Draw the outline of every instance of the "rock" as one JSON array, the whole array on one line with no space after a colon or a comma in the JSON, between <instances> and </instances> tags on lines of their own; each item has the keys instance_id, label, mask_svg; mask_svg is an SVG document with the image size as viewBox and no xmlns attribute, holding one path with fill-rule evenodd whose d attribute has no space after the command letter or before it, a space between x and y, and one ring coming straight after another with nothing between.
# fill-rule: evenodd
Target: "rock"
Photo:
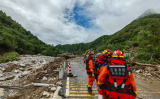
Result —
<instances>
[{"instance_id":1,"label":"rock","mask_svg":"<svg viewBox=\"0 0 160 99\"><path fill-rule=\"evenodd\" d=\"M24 76L29 75L27 74L29 73L25 72L21 75Z\"/></svg>"},{"instance_id":2,"label":"rock","mask_svg":"<svg viewBox=\"0 0 160 99\"><path fill-rule=\"evenodd\" d=\"M22 67L26 67L24 66L26 65L21 63L20 66Z\"/></svg>"},{"instance_id":3,"label":"rock","mask_svg":"<svg viewBox=\"0 0 160 99\"><path fill-rule=\"evenodd\" d=\"M19 70L14 70L15 73L19 73Z\"/></svg>"},{"instance_id":4,"label":"rock","mask_svg":"<svg viewBox=\"0 0 160 99\"><path fill-rule=\"evenodd\" d=\"M0 78L0 81L5 81L7 79L5 78Z\"/></svg>"},{"instance_id":5,"label":"rock","mask_svg":"<svg viewBox=\"0 0 160 99\"><path fill-rule=\"evenodd\" d=\"M42 80L43 81L47 81L48 80L47 77L44 76Z\"/></svg>"},{"instance_id":6,"label":"rock","mask_svg":"<svg viewBox=\"0 0 160 99\"><path fill-rule=\"evenodd\" d=\"M144 76L147 76L147 73L145 73Z\"/></svg>"},{"instance_id":7,"label":"rock","mask_svg":"<svg viewBox=\"0 0 160 99\"><path fill-rule=\"evenodd\" d=\"M2 71L5 71L5 68L3 66Z\"/></svg>"},{"instance_id":8,"label":"rock","mask_svg":"<svg viewBox=\"0 0 160 99\"><path fill-rule=\"evenodd\" d=\"M44 73L47 73L47 70L45 70Z\"/></svg>"},{"instance_id":9,"label":"rock","mask_svg":"<svg viewBox=\"0 0 160 99\"><path fill-rule=\"evenodd\" d=\"M3 74L0 74L0 77L3 77Z\"/></svg>"},{"instance_id":10,"label":"rock","mask_svg":"<svg viewBox=\"0 0 160 99\"><path fill-rule=\"evenodd\" d=\"M36 60L34 60L30 61L34 64L36 64Z\"/></svg>"},{"instance_id":11,"label":"rock","mask_svg":"<svg viewBox=\"0 0 160 99\"><path fill-rule=\"evenodd\" d=\"M23 72L20 76L17 77L22 78L25 76L29 74L27 72Z\"/></svg>"},{"instance_id":12,"label":"rock","mask_svg":"<svg viewBox=\"0 0 160 99\"><path fill-rule=\"evenodd\" d=\"M53 78L49 78L48 82L49 81L55 80Z\"/></svg>"},{"instance_id":13,"label":"rock","mask_svg":"<svg viewBox=\"0 0 160 99\"><path fill-rule=\"evenodd\" d=\"M50 94L48 92L44 91L42 96L48 98L50 97Z\"/></svg>"},{"instance_id":14,"label":"rock","mask_svg":"<svg viewBox=\"0 0 160 99\"><path fill-rule=\"evenodd\" d=\"M46 64L46 60L43 60L42 63L43 65Z\"/></svg>"},{"instance_id":15,"label":"rock","mask_svg":"<svg viewBox=\"0 0 160 99\"><path fill-rule=\"evenodd\" d=\"M56 87L52 87L50 91L53 92L55 92L57 88Z\"/></svg>"},{"instance_id":16,"label":"rock","mask_svg":"<svg viewBox=\"0 0 160 99\"><path fill-rule=\"evenodd\" d=\"M32 70L32 68L28 68L27 70Z\"/></svg>"},{"instance_id":17,"label":"rock","mask_svg":"<svg viewBox=\"0 0 160 99\"><path fill-rule=\"evenodd\" d=\"M149 74L148 72L147 76L151 76L150 72Z\"/></svg>"},{"instance_id":18,"label":"rock","mask_svg":"<svg viewBox=\"0 0 160 99\"><path fill-rule=\"evenodd\" d=\"M142 70L137 70L136 73L140 73L141 71Z\"/></svg>"},{"instance_id":19,"label":"rock","mask_svg":"<svg viewBox=\"0 0 160 99\"><path fill-rule=\"evenodd\" d=\"M26 69L24 68L18 68L22 71L24 71Z\"/></svg>"},{"instance_id":20,"label":"rock","mask_svg":"<svg viewBox=\"0 0 160 99\"><path fill-rule=\"evenodd\" d=\"M15 78L15 76L10 76L6 78L6 80L10 80Z\"/></svg>"},{"instance_id":21,"label":"rock","mask_svg":"<svg viewBox=\"0 0 160 99\"><path fill-rule=\"evenodd\" d=\"M17 77L22 78L25 77L21 75Z\"/></svg>"},{"instance_id":22,"label":"rock","mask_svg":"<svg viewBox=\"0 0 160 99\"><path fill-rule=\"evenodd\" d=\"M55 84L61 86L62 86L62 83L63 82L59 81Z\"/></svg>"}]
</instances>

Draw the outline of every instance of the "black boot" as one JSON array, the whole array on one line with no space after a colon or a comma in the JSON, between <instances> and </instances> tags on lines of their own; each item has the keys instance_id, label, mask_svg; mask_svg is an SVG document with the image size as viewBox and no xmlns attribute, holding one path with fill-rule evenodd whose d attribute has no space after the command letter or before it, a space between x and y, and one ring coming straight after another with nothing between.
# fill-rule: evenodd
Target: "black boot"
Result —
<instances>
[{"instance_id":1,"label":"black boot","mask_svg":"<svg viewBox=\"0 0 160 99\"><path fill-rule=\"evenodd\" d=\"M92 87L88 87L88 90L89 94L92 94Z\"/></svg>"}]
</instances>

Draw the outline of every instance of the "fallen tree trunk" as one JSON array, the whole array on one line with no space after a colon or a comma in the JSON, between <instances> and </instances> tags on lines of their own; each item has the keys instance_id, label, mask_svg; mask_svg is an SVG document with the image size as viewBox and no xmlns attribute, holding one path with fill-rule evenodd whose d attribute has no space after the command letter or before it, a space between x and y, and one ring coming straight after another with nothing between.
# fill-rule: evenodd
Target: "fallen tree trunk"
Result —
<instances>
[{"instance_id":1,"label":"fallen tree trunk","mask_svg":"<svg viewBox=\"0 0 160 99\"><path fill-rule=\"evenodd\" d=\"M128 62L127 64L137 65L144 66L157 67L160 65L147 64L134 62Z\"/></svg>"},{"instance_id":2,"label":"fallen tree trunk","mask_svg":"<svg viewBox=\"0 0 160 99\"><path fill-rule=\"evenodd\" d=\"M155 76L160 79L160 75L156 74L158 73L152 72L150 73L154 76Z\"/></svg>"}]
</instances>

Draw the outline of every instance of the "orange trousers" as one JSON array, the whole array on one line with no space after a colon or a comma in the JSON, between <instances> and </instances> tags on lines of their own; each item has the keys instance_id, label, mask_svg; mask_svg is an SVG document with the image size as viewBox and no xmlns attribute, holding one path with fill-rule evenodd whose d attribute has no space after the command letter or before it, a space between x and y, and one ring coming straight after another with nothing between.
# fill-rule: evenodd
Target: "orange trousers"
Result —
<instances>
[{"instance_id":1,"label":"orange trousers","mask_svg":"<svg viewBox=\"0 0 160 99\"><path fill-rule=\"evenodd\" d=\"M88 87L91 87L93 84L95 79L96 78L88 75Z\"/></svg>"}]
</instances>

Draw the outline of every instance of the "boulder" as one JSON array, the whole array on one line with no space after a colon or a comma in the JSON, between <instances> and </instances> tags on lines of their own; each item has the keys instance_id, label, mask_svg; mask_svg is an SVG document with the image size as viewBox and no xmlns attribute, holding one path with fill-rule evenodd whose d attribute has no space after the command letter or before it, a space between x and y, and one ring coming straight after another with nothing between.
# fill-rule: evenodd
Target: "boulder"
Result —
<instances>
[{"instance_id":1,"label":"boulder","mask_svg":"<svg viewBox=\"0 0 160 99\"><path fill-rule=\"evenodd\" d=\"M24 68L19 68L19 70L24 71L26 69Z\"/></svg>"},{"instance_id":2,"label":"boulder","mask_svg":"<svg viewBox=\"0 0 160 99\"><path fill-rule=\"evenodd\" d=\"M47 81L48 80L47 77L44 76L42 79L42 81Z\"/></svg>"},{"instance_id":3,"label":"boulder","mask_svg":"<svg viewBox=\"0 0 160 99\"><path fill-rule=\"evenodd\" d=\"M136 73L141 73L141 70L137 70Z\"/></svg>"},{"instance_id":4,"label":"boulder","mask_svg":"<svg viewBox=\"0 0 160 99\"><path fill-rule=\"evenodd\" d=\"M42 96L46 98L49 98L50 96L50 94L48 92L44 91Z\"/></svg>"},{"instance_id":5,"label":"boulder","mask_svg":"<svg viewBox=\"0 0 160 99\"><path fill-rule=\"evenodd\" d=\"M21 76L24 76L29 75L27 74L29 73L25 72L21 74L23 75Z\"/></svg>"},{"instance_id":6,"label":"boulder","mask_svg":"<svg viewBox=\"0 0 160 99\"><path fill-rule=\"evenodd\" d=\"M55 92L57 88L56 87L52 87L50 91L53 92Z\"/></svg>"},{"instance_id":7,"label":"boulder","mask_svg":"<svg viewBox=\"0 0 160 99\"><path fill-rule=\"evenodd\" d=\"M21 67L25 67L26 65L21 63L20 65Z\"/></svg>"},{"instance_id":8,"label":"boulder","mask_svg":"<svg viewBox=\"0 0 160 99\"><path fill-rule=\"evenodd\" d=\"M56 85L61 86L62 86L62 82L60 81L59 80L56 84Z\"/></svg>"},{"instance_id":9,"label":"boulder","mask_svg":"<svg viewBox=\"0 0 160 99\"><path fill-rule=\"evenodd\" d=\"M14 70L15 73L19 73L19 70Z\"/></svg>"}]
</instances>

